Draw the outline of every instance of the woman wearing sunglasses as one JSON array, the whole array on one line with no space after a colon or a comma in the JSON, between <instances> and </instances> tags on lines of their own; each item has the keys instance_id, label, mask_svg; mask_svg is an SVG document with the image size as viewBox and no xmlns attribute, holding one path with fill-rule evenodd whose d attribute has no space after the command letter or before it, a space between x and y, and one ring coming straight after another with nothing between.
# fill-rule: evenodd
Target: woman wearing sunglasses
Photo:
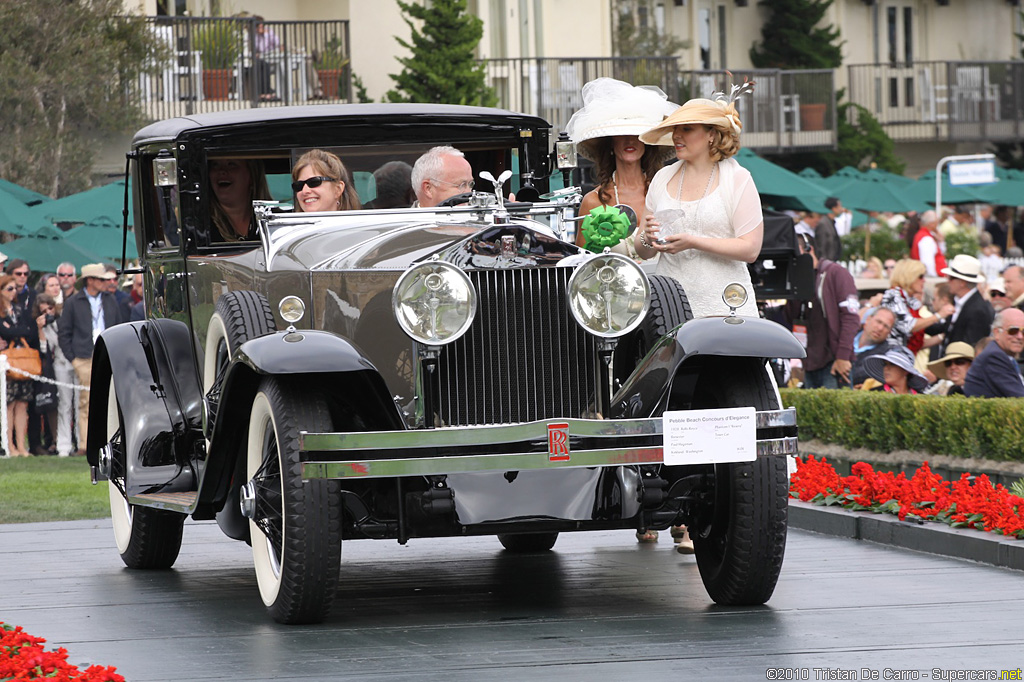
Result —
<instances>
[{"instance_id":1,"label":"woman wearing sunglasses","mask_svg":"<svg viewBox=\"0 0 1024 682\"><path fill-rule=\"evenodd\" d=\"M314 149L303 154L293 166L292 175L293 179L292 188L295 195L295 206L298 211L310 212L350 210L359 210L361 205L350 179L347 169L337 155L321 149Z\"/></svg>"},{"instance_id":2,"label":"woman wearing sunglasses","mask_svg":"<svg viewBox=\"0 0 1024 682\"><path fill-rule=\"evenodd\" d=\"M210 211L212 224L218 234L212 236L220 241L241 241L258 239L253 211L253 200L268 200L272 199L267 183L263 165L259 160L226 158L210 160L208 174L212 190Z\"/></svg>"},{"instance_id":3,"label":"woman wearing sunglasses","mask_svg":"<svg viewBox=\"0 0 1024 682\"><path fill-rule=\"evenodd\" d=\"M944 356L928 364L928 368L938 380L933 386L925 392L941 395L964 395L963 387L968 370L975 356L975 350L970 344L963 342L952 342L947 348Z\"/></svg>"},{"instance_id":4,"label":"woman wearing sunglasses","mask_svg":"<svg viewBox=\"0 0 1024 682\"><path fill-rule=\"evenodd\" d=\"M3 348L26 346L38 350L42 331L38 329L30 314L16 304L17 294L17 287L14 277L3 274L0 278L0 337L3 341ZM29 378L13 380L9 377L7 381L7 435L9 446L9 455L13 457L30 456L26 442L28 431L28 402L34 397L33 381Z\"/></svg>"}]
</instances>

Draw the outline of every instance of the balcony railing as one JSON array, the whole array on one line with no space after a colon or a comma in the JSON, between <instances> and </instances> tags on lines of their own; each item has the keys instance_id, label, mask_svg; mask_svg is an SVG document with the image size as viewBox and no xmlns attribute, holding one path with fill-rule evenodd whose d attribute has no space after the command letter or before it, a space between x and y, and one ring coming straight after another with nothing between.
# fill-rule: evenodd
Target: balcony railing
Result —
<instances>
[{"instance_id":1,"label":"balcony railing","mask_svg":"<svg viewBox=\"0 0 1024 682\"><path fill-rule=\"evenodd\" d=\"M905 64L852 65L848 67L848 99L866 108L882 125L890 137L897 141L947 141L954 142L1016 140L1021 137L1024 114L1024 61L985 62L957 61L953 62L917 62Z\"/></svg>"},{"instance_id":2,"label":"balcony railing","mask_svg":"<svg viewBox=\"0 0 1024 682\"><path fill-rule=\"evenodd\" d=\"M676 57L656 58L545 58L493 59L484 61L488 81L498 94L499 106L541 116L550 122L555 130L562 130L573 113L583 105L581 91L584 83L602 76L615 78L635 84L656 85L665 91L671 101L681 102L693 97L709 97L713 92L727 90L732 83L742 83L745 78L758 82L753 95L741 99L738 106L744 126L744 144L759 151L772 152L797 147L804 150L833 148L835 138L835 111L833 74L832 70L802 71L760 70L734 71L731 77L724 71L680 71Z\"/></svg>"},{"instance_id":3,"label":"balcony railing","mask_svg":"<svg viewBox=\"0 0 1024 682\"><path fill-rule=\"evenodd\" d=\"M291 104L350 101L351 87L350 47L347 21L266 21L261 24L252 19L148 17L147 21L154 40L165 48L166 57L149 64L137 83L129 84L128 97L138 103L149 118L160 119L203 112Z\"/></svg>"}]
</instances>

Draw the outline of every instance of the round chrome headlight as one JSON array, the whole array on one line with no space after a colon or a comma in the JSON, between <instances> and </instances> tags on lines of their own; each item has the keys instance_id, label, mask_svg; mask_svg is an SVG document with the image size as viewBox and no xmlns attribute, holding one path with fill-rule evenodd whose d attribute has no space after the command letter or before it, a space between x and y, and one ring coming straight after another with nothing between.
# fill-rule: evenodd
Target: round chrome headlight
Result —
<instances>
[{"instance_id":1,"label":"round chrome headlight","mask_svg":"<svg viewBox=\"0 0 1024 682\"><path fill-rule=\"evenodd\" d=\"M647 311L650 287L647 277L636 263L622 255L607 253L595 257L578 267L570 279L568 287L569 306L573 316L580 325L592 334L605 338L615 338L630 332L639 325Z\"/></svg>"},{"instance_id":2,"label":"round chrome headlight","mask_svg":"<svg viewBox=\"0 0 1024 682\"><path fill-rule=\"evenodd\" d=\"M431 261L416 265L404 273L395 286L393 294L393 305L396 318L403 331L416 341L426 345L436 346L449 343L457 339L467 331L475 316L477 302L475 290L468 276L458 267L442 261Z\"/></svg>"},{"instance_id":3,"label":"round chrome headlight","mask_svg":"<svg viewBox=\"0 0 1024 682\"><path fill-rule=\"evenodd\" d=\"M295 296L285 296L279 303L279 312L282 318L291 325L301 320L304 315L305 309L305 305L301 299Z\"/></svg>"},{"instance_id":4,"label":"round chrome headlight","mask_svg":"<svg viewBox=\"0 0 1024 682\"><path fill-rule=\"evenodd\" d=\"M726 286L723 292L723 300L727 306L734 310L740 308L746 303L748 296L746 289L739 282L732 282Z\"/></svg>"}]
</instances>

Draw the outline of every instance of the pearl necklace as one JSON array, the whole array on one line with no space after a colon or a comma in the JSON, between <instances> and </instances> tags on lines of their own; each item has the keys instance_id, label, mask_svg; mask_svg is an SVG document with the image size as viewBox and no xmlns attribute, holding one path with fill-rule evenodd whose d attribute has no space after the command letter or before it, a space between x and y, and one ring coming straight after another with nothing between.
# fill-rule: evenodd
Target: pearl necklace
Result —
<instances>
[{"instance_id":1,"label":"pearl necklace","mask_svg":"<svg viewBox=\"0 0 1024 682\"><path fill-rule=\"evenodd\" d=\"M698 201L698 209L700 204L700 203L708 194L714 177L718 167L717 161L713 166L712 170L709 175L708 182L703 194ZM687 165L684 161L680 171L680 179L676 198L678 202L682 202L681 197L686 168Z\"/></svg>"}]
</instances>

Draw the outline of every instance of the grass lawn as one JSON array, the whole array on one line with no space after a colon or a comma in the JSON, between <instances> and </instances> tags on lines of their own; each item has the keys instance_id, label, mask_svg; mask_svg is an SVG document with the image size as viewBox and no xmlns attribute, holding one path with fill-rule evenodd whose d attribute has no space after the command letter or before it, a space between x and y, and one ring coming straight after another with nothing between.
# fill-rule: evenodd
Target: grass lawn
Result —
<instances>
[{"instance_id":1,"label":"grass lawn","mask_svg":"<svg viewBox=\"0 0 1024 682\"><path fill-rule=\"evenodd\" d=\"M110 517L107 482L94 486L90 483L89 467L84 457L59 458L52 456L34 456L36 457L0 459L0 524L105 518Z\"/></svg>"}]
</instances>

